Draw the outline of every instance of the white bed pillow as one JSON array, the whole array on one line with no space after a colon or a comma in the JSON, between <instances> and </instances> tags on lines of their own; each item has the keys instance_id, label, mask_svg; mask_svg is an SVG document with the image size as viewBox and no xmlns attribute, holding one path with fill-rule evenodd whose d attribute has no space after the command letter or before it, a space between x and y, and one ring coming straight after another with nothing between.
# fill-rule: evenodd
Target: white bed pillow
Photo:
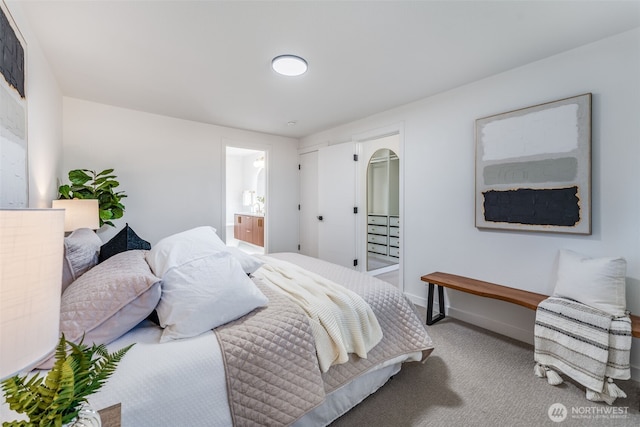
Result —
<instances>
[{"instance_id":1,"label":"white bed pillow","mask_svg":"<svg viewBox=\"0 0 640 427\"><path fill-rule=\"evenodd\" d=\"M81 228L74 231L68 236L64 238L64 255L63 264L62 293L75 280L81 277L80 276L93 267L98 264L99 253L102 244L102 240L94 231L87 228Z\"/></svg>"},{"instance_id":2,"label":"white bed pillow","mask_svg":"<svg viewBox=\"0 0 640 427\"><path fill-rule=\"evenodd\" d=\"M157 276L162 277L169 269L185 263L194 259L224 251L231 253L240 263L245 273L251 274L264 263L257 258L246 253L235 247L226 246L216 233L216 229L209 226L201 226L166 237L156 244L148 253L147 260L152 270Z\"/></svg>"},{"instance_id":3,"label":"white bed pillow","mask_svg":"<svg viewBox=\"0 0 640 427\"><path fill-rule=\"evenodd\" d=\"M224 250L228 252L235 258L239 261L241 266L245 273L250 274L254 273L257 269L261 267L264 263L263 261L251 255L244 252L236 247L227 246Z\"/></svg>"},{"instance_id":4,"label":"white bed pillow","mask_svg":"<svg viewBox=\"0 0 640 427\"><path fill-rule=\"evenodd\" d=\"M558 272L554 296L569 298L616 316L624 316L626 309L625 283L626 271L626 259L619 257L593 258L568 250L561 250L559 256Z\"/></svg>"},{"instance_id":5,"label":"white bed pillow","mask_svg":"<svg viewBox=\"0 0 640 427\"><path fill-rule=\"evenodd\" d=\"M169 268L162 277L162 296L156 310L160 324L164 329L160 342L196 336L228 322L241 317L259 307L266 306L268 299L247 276L237 259L227 252L222 251L190 260L183 264Z\"/></svg>"},{"instance_id":6,"label":"white bed pillow","mask_svg":"<svg viewBox=\"0 0 640 427\"><path fill-rule=\"evenodd\" d=\"M147 261L155 275L162 277L169 269L183 264L194 259L202 257L204 255L210 255L225 250L226 246L218 236L215 228L208 226L201 226L182 232L171 235L161 240L151 249L147 255Z\"/></svg>"}]
</instances>

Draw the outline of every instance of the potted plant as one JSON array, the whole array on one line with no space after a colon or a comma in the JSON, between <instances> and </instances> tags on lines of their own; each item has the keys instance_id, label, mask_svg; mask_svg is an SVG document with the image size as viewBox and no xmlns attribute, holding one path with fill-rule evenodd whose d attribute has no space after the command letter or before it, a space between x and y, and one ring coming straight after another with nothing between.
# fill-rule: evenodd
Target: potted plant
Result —
<instances>
[{"instance_id":1,"label":"potted plant","mask_svg":"<svg viewBox=\"0 0 640 427\"><path fill-rule=\"evenodd\" d=\"M71 171L67 174L72 185L61 185L59 188L59 199L98 199L99 203L99 212L100 226L105 224L114 227L112 220L118 219L123 216L125 207L121 202L122 198L127 197L124 192L115 192L114 188L118 187L119 183L116 176L112 174L115 169L106 169L99 173L92 170L84 169L76 169Z\"/></svg>"},{"instance_id":2,"label":"potted plant","mask_svg":"<svg viewBox=\"0 0 640 427\"><path fill-rule=\"evenodd\" d=\"M83 406L87 404L87 397L101 388L109 377L114 373L117 365L133 344L109 354L104 344L88 347L81 342L77 344L66 341L63 334L55 350L55 363L45 378L39 374L33 375L15 376L2 381L2 388L10 409L26 415L30 421L20 421L4 422L3 427L55 426L72 425L77 418Z\"/></svg>"}]
</instances>

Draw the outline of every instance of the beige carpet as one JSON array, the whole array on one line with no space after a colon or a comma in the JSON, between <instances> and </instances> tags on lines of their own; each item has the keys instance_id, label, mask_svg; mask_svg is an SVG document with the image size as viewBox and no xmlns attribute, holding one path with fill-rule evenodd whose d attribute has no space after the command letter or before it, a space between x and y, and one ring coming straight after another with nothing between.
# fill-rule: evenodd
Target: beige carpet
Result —
<instances>
[{"instance_id":1,"label":"beige carpet","mask_svg":"<svg viewBox=\"0 0 640 427\"><path fill-rule=\"evenodd\" d=\"M360 426L571 426L640 426L640 384L634 381L619 381L615 382L629 395L627 399L619 399L611 406L586 400L583 386L566 380L564 384L554 387L533 374L533 347L529 345L450 318L446 318L428 329L436 348L424 364L411 363L377 392L351 411L333 423L332 427ZM566 409L564 422L553 422L547 413L553 404L562 404Z\"/></svg>"}]
</instances>

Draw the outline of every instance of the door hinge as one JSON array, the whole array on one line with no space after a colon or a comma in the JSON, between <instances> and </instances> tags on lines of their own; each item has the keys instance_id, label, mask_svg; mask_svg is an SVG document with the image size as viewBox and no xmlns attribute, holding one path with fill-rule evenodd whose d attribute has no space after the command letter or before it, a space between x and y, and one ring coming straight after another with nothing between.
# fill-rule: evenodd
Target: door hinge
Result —
<instances>
[{"instance_id":1,"label":"door hinge","mask_svg":"<svg viewBox=\"0 0 640 427\"><path fill-rule=\"evenodd\" d=\"M353 261L353 265L355 268L358 264L358 261L359 260L355 259Z\"/></svg>"},{"instance_id":2,"label":"door hinge","mask_svg":"<svg viewBox=\"0 0 640 427\"><path fill-rule=\"evenodd\" d=\"M301 170L301 166L299 163L298 168L300 170Z\"/></svg>"},{"instance_id":3,"label":"door hinge","mask_svg":"<svg viewBox=\"0 0 640 427\"><path fill-rule=\"evenodd\" d=\"M298 245L298 251L302 250L301 249L301 245L299 243Z\"/></svg>"},{"instance_id":4,"label":"door hinge","mask_svg":"<svg viewBox=\"0 0 640 427\"><path fill-rule=\"evenodd\" d=\"M299 203L298 205L298 209L300 212L301 208L301 206Z\"/></svg>"},{"instance_id":5,"label":"door hinge","mask_svg":"<svg viewBox=\"0 0 640 427\"><path fill-rule=\"evenodd\" d=\"M358 154L354 154L353 156L353 160L356 161L358 161Z\"/></svg>"},{"instance_id":6,"label":"door hinge","mask_svg":"<svg viewBox=\"0 0 640 427\"><path fill-rule=\"evenodd\" d=\"M354 207L353 209L353 213L356 214L358 214L358 207Z\"/></svg>"}]
</instances>

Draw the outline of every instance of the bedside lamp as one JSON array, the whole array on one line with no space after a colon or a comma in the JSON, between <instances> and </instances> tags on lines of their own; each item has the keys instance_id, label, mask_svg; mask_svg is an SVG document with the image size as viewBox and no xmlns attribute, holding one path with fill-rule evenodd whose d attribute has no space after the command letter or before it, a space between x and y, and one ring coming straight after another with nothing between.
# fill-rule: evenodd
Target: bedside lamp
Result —
<instances>
[{"instance_id":1,"label":"bedside lamp","mask_svg":"<svg viewBox=\"0 0 640 427\"><path fill-rule=\"evenodd\" d=\"M65 221L64 232L71 232L81 228L88 228L94 230L99 229L99 205L97 199L60 199L52 201L52 208L65 210Z\"/></svg>"},{"instance_id":2,"label":"bedside lamp","mask_svg":"<svg viewBox=\"0 0 640 427\"><path fill-rule=\"evenodd\" d=\"M59 327L64 229L64 211L49 209L14 209L0 211L0 380L8 378L22 371L29 370L48 357L59 341Z\"/></svg>"}]
</instances>

